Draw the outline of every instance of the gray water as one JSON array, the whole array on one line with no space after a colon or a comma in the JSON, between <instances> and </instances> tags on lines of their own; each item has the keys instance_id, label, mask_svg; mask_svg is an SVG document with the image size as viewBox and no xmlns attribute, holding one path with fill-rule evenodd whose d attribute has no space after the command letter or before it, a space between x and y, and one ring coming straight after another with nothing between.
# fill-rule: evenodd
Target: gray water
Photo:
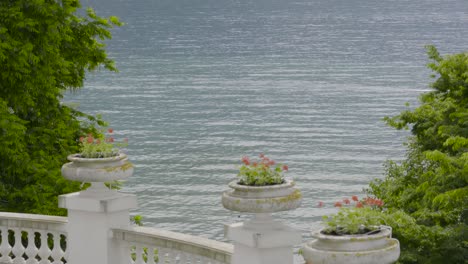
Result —
<instances>
[{"instance_id":1,"label":"gray water","mask_svg":"<svg viewBox=\"0 0 468 264\"><path fill-rule=\"evenodd\" d=\"M468 0L251 0L83 0L83 6L93 6L100 15L118 15L126 25L113 31L113 39L107 42L109 56L115 60L121 73L109 73L104 70L89 74L83 90L66 96L66 102L79 102L79 110L104 116L119 138L129 137L128 155L136 166L135 175L124 184L123 190L137 195L141 207L132 214L141 214L145 225L223 240L223 224L246 218L224 209L220 203L221 193L235 176L242 155L255 156L263 152L278 161L289 165L290 170L287 176L295 179L304 196L302 208L276 215L305 232L318 227L322 215L335 211L332 205L335 200L361 193L370 180L383 177L383 162L388 159L401 159L404 155L403 141L409 133L388 128L381 119L385 116L392 116L405 109L405 101L415 105L419 94L428 89L430 71L425 66L427 62L424 45L435 44L443 54L466 51L468 40ZM319 199L328 205L317 209Z\"/></svg>"}]
</instances>

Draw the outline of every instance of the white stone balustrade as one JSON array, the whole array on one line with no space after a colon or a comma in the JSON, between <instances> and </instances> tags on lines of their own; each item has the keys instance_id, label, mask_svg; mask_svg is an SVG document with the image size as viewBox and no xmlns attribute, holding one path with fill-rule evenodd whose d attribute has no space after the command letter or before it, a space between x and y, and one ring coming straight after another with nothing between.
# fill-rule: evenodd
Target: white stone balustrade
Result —
<instances>
[{"instance_id":1,"label":"white stone balustrade","mask_svg":"<svg viewBox=\"0 0 468 264\"><path fill-rule=\"evenodd\" d=\"M131 256L130 263L135 264L152 264L156 263L175 264L229 264L231 260L231 256L233 249L233 245L200 237L146 227L132 227L124 229L113 229L113 233L114 239L118 240L125 241L126 247Z\"/></svg>"},{"instance_id":2,"label":"white stone balustrade","mask_svg":"<svg viewBox=\"0 0 468 264\"><path fill-rule=\"evenodd\" d=\"M200 237L148 227L131 227L111 229L109 236L113 241L119 242L121 247L117 253L121 258L123 263L136 264L230 264L234 245ZM68 252L66 246L68 222L67 217L63 217L0 212L0 264L11 264L15 263L32 264L63 264L68 263ZM298 263L303 263L302 257L296 255ZM12 235L15 241L25 241L22 243L12 243ZM64 245L57 248L51 245Z\"/></svg>"},{"instance_id":3,"label":"white stone balustrade","mask_svg":"<svg viewBox=\"0 0 468 264\"><path fill-rule=\"evenodd\" d=\"M130 227L123 229L112 229L112 236L114 240L124 242L125 246L121 248L124 262L131 264L154 264L158 263L173 264L229 264L233 248L231 244L216 241L200 237L146 227ZM66 248L62 247L49 247L52 239L54 245L60 245L60 239L64 240L62 244L67 240L67 218L63 217L12 213L0 213L0 264L22 263L27 264L58 264L67 263ZM10 245L8 236L13 236L16 241L26 241L25 247L21 242ZM33 238L41 243L34 242Z\"/></svg>"},{"instance_id":4,"label":"white stone balustrade","mask_svg":"<svg viewBox=\"0 0 468 264\"><path fill-rule=\"evenodd\" d=\"M9 264L13 263L30 264L59 264L66 263L67 257L66 253L67 218L63 217L27 214L7 213L0 212L0 264Z\"/></svg>"}]
</instances>

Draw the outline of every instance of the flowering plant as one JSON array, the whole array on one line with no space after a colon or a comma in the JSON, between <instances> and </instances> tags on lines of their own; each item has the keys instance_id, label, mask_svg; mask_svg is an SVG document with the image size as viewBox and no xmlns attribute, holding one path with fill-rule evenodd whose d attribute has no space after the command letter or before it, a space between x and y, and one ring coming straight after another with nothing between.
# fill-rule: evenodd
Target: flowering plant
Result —
<instances>
[{"instance_id":1,"label":"flowering plant","mask_svg":"<svg viewBox=\"0 0 468 264\"><path fill-rule=\"evenodd\" d=\"M272 185L284 183L284 177L283 172L289 170L287 165L278 164L273 160L269 158L262 154L259 154L260 160L256 161L251 159L247 156L243 156L242 161L243 165L239 169L238 177L240 177L239 184L244 185L255 186L259 186Z\"/></svg>"},{"instance_id":2,"label":"flowering plant","mask_svg":"<svg viewBox=\"0 0 468 264\"><path fill-rule=\"evenodd\" d=\"M93 135L89 134L85 137L80 137L80 146L81 150L80 155L83 158L104 158L117 156L120 152L117 147L124 147L128 145L128 139L124 139L123 142L116 142L113 136L113 129L109 128L106 133L102 133L99 137L95 138Z\"/></svg>"},{"instance_id":3,"label":"flowering plant","mask_svg":"<svg viewBox=\"0 0 468 264\"><path fill-rule=\"evenodd\" d=\"M381 215L382 211L383 201L379 199L371 197L360 199L356 196L352 196L351 199L346 198L341 201L335 202L334 206L340 208L340 211L334 215L330 216L323 216L323 220L326 226L322 232L322 233L330 235L345 235L370 234L379 230L381 225L384 220ZM324 206L323 202L319 202L319 207Z\"/></svg>"}]
</instances>

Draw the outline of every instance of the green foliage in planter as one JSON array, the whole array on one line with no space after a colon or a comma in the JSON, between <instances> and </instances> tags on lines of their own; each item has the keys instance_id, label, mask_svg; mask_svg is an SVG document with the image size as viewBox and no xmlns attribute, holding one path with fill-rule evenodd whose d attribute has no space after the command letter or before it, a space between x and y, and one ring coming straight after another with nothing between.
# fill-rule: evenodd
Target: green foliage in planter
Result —
<instances>
[{"instance_id":1,"label":"green foliage in planter","mask_svg":"<svg viewBox=\"0 0 468 264\"><path fill-rule=\"evenodd\" d=\"M288 170L288 165L278 164L273 160L269 158L262 154L259 154L260 160L257 161L253 160L246 156L243 157L242 160L243 165L239 168L239 172L237 176L239 177L239 184L253 186L263 186L281 184L285 182L284 176L284 172Z\"/></svg>"},{"instance_id":2,"label":"green foliage in planter","mask_svg":"<svg viewBox=\"0 0 468 264\"><path fill-rule=\"evenodd\" d=\"M369 207L363 208L340 208L340 211L336 214L329 216L323 216L323 220L326 226L322 232L326 234L333 235L350 235L365 234L377 230L382 223L381 212L373 209Z\"/></svg>"},{"instance_id":3,"label":"green foliage in planter","mask_svg":"<svg viewBox=\"0 0 468 264\"><path fill-rule=\"evenodd\" d=\"M112 134L114 130L109 128L107 132L103 132L96 138L90 134L85 137L80 137L80 158L105 158L118 156L120 152L119 148L126 147L128 144L128 140L124 139L124 141L120 142L116 142Z\"/></svg>"},{"instance_id":4,"label":"green foliage in planter","mask_svg":"<svg viewBox=\"0 0 468 264\"><path fill-rule=\"evenodd\" d=\"M402 251L401 263L465 263L468 258L468 124L468 53L463 53L441 57L435 47L430 46L427 51L432 62L428 65L435 73L436 80L432 85L432 91L423 94L420 98L420 105L412 110L407 110L394 117L385 119L388 124L398 129L411 129L412 137L408 139L406 159L401 162L389 161L386 165L386 177L382 180L377 180L371 183L369 192L384 200L386 207L391 210L399 210L414 219L415 224L402 227L399 235Z\"/></svg>"},{"instance_id":5,"label":"green foliage in planter","mask_svg":"<svg viewBox=\"0 0 468 264\"><path fill-rule=\"evenodd\" d=\"M416 224L415 220L411 217L403 212L398 210L394 211L387 210L383 210L379 208L365 207L361 208L340 208L339 212L330 216L324 216L323 219L325 224L324 233L326 234L339 235L353 235L370 233L375 230L378 230L381 225L393 227L392 228L394 236L400 237L403 231L405 233L407 227Z\"/></svg>"},{"instance_id":6,"label":"green foliage in planter","mask_svg":"<svg viewBox=\"0 0 468 264\"><path fill-rule=\"evenodd\" d=\"M78 152L77 137L89 133L96 134L96 126L105 124L101 119L80 112L60 102L65 90L82 88L86 71L96 70L100 65L112 71L116 70L112 60L108 59L101 41L111 37L109 30L113 25L121 25L116 17L105 19L97 16L92 9L87 9L87 18L75 14L81 4L76 0L51 1L33 0L0 1L0 183L0 211L6 211L64 215L65 211L57 208L57 195L79 190L79 183L72 183L60 176L60 168L68 154Z\"/></svg>"}]
</instances>

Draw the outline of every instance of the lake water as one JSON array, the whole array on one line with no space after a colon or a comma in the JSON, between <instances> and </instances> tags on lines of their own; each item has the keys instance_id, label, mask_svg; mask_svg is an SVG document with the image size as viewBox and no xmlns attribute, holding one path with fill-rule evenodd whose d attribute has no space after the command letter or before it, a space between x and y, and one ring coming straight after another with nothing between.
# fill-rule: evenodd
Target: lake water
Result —
<instances>
[{"instance_id":1,"label":"lake water","mask_svg":"<svg viewBox=\"0 0 468 264\"><path fill-rule=\"evenodd\" d=\"M466 51L468 40L468 1L464 0L156 0L84 0L82 5L94 7L100 16L117 15L127 24L113 31L113 39L107 42L109 56L115 60L121 73L109 73L104 70L89 74L83 90L66 96L66 102L79 102L79 110L90 113L101 113L120 138L129 137L128 154L136 166L135 175L124 184L123 190L137 195L140 206L133 214L142 214L145 225L223 240L223 223L229 223L246 218L223 208L220 202L221 193L235 176L242 155L255 156L263 152L277 161L290 165L288 176L295 179L304 196L302 208L276 215L303 231L307 239L307 230L318 227L322 215L334 212L333 201L361 193L370 180L383 176L383 162L388 159L400 159L405 155L402 143L409 134L385 126L381 119L405 109L405 102L416 103L418 94L428 89L430 71L425 66L427 62L424 45L435 44L443 54ZM328 205L317 209L319 199Z\"/></svg>"}]
</instances>

